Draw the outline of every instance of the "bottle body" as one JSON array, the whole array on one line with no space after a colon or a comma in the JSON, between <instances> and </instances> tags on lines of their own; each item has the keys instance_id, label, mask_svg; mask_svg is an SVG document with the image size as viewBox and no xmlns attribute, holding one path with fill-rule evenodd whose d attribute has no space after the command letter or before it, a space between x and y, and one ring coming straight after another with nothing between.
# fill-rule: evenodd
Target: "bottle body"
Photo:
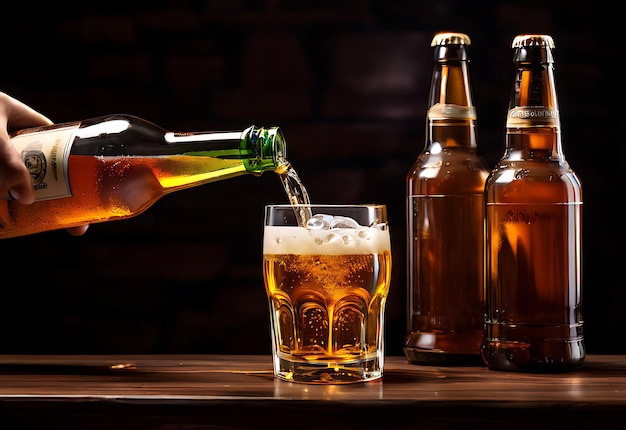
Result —
<instances>
[{"instance_id":1,"label":"bottle body","mask_svg":"<svg viewBox=\"0 0 626 430\"><path fill-rule=\"evenodd\" d=\"M531 37L517 36L514 41L515 83L508 114L505 154L490 174L485 188L486 210L486 280L487 306L482 356L488 367L495 370L542 372L557 372L575 369L583 363L585 356L583 328L581 286L582 188L580 179L567 163L562 153L560 124L553 71L552 40L549 36L536 35Z\"/></svg>"},{"instance_id":2,"label":"bottle body","mask_svg":"<svg viewBox=\"0 0 626 430\"><path fill-rule=\"evenodd\" d=\"M484 161L478 154L476 139L476 114L471 98L466 47L470 42L466 35L458 33L436 34L432 41L435 48L435 60L427 121L426 144L407 175L407 278L408 324L404 352L410 362L418 364L463 364L480 363L480 347L483 335L484 302L484 242L483 235L484 213L484 185L489 171Z\"/></svg>"},{"instance_id":3,"label":"bottle body","mask_svg":"<svg viewBox=\"0 0 626 430\"><path fill-rule=\"evenodd\" d=\"M237 132L172 133L142 119L127 115L112 115L83 121L24 130L11 139L25 161L33 179L36 201L31 205L23 205L11 200L0 200L0 239L81 225L126 218L142 213L164 195L174 191L249 173L259 174L267 170L275 170L286 163L284 138L278 128L266 129L253 127Z\"/></svg>"}]
</instances>

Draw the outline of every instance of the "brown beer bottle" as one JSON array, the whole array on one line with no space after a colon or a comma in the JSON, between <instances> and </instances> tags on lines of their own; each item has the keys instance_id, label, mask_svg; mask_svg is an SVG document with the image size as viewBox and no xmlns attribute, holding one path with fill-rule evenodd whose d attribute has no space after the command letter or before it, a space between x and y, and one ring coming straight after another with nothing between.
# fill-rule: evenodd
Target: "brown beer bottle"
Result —
<instances>
[{"instance_id":1,"label":"brown beer bottle","mask_svg":"<svg viewBox=\"0 0 626 430\"><path fill-rule=\"evenodd\" d=\"M506 124L506 148L503 156L491 172L485 188L486 210L486 280L487 305L485 335L482 351L484 361L490 369L507 371L556 372L571 370L582 365L585 357L581 303L581 227L582 205L581 181L566 161L562 151L560 120L555 83L553 52L554 42L549 35L518 35L513 41L514 82Z\"/></svg>"},{"instance_id":2,"label":"brown beer bottle","mask_svg":"<svg viewBox=\"0 0 626 430\"><path fill-rule=\"evenodd\" d=\"M418 364L482 364L480 353L485 309L484 286L484 185L489 171L483 159L477 154L476 111L473 105L470 84L468 47L471 41L465 33L439 33L434 36L431 44L434 48L434 68L431 82L425 146L407 175L408 331L403 351L410 362Z\"/></svg>"},{"instance_id":3,"label":"brown beer bottle","mask_svg":"<svg viewBox=\"0 0 626 430\"><path fill-rule=\"evenodd\" d=\"M131 217L142 213L164 195L179 190L246 174L258 175L265 171L276 171L287 168L285 140L279 127L261 128L252 126L242 131L228 132L170 132L150 122L134 116L117 114L68 123L37 127L20 131L11 137L11 141L21 155L31 174L36 200L32 205L24 205L12 200L0 199L0 239L64 228Z\"/></svg>"}]
</instances>

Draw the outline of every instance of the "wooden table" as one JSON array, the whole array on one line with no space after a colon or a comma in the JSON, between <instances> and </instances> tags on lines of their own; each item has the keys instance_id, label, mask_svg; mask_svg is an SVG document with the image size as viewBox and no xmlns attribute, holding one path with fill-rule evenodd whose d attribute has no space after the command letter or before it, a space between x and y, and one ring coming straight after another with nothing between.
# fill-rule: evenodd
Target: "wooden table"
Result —
<instances>
[{"instance_id":1,"label":"wooden table","mask_svg":"<svg viewBox=\"0 0 626 430\"><path fill-rule=\"evenodd\" d=\"M480 428L485 429L577 429L626 428L626 356L601 355L588 357L582 369L568 374L548 375L499 372L480 367L435 367L409 364L404 357L386 357L384 379L367 383L344 385L310 385L289 383L273 379L271 356L245 355L161 355L157 356L0 356L0 429L50 428L99 430L106 429L212 430L273 428L278 429L416 429Z\"/></svg>"}]
</instances>

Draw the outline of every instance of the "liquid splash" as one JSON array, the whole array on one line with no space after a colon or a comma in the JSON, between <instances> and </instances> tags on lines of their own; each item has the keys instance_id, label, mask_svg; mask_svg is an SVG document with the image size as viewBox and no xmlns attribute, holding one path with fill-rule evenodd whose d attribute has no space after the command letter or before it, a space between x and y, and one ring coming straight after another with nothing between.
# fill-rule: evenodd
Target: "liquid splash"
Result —
<instances>
[{"instance_id":1,"label":"liquid splash","mask_svg":"<svg viewBox=\"0 0 626 430\"><path fill-rule=\"evenodd\" d=\"M276 171L280 179L287 194L290 204L294 205L294 212L300 226L305 227L308 221L312 216L310 208L305 207L300 205L310 205L310 199L308 193L296 171L293 167L287 160L283 159L280 168Z\"/></svg>"}]
</instances>

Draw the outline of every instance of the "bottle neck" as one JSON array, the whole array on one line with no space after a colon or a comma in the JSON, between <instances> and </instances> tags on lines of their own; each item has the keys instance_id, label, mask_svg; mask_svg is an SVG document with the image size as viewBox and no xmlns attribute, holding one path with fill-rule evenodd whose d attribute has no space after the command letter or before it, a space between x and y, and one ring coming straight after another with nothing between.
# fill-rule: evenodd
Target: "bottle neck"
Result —
<instances>
[{"instance_id":1,"label":"bottle neck","mask_svg":"<svg viewBox=\"0 0 626 430\"><path fill-rule=\"evenodd\" d=\"M476 111L473 105L470 83L468 58L465 45L442 45L435 48L435 59L430 90L427 118L427 146L437 144L449 148L459 147L468 148L476 148Z\"/></svg>"},{"instance_id":2,"label":"bottle neck","mask_svg":"<svg viewBox=\"0 0 626 430\"><path fill-rule=\"evenodd\" d=\"M128 115L118 114L84 120L78 126L71 149L71 154L107 157L132 156L143 157L156 157L181 155L240 161L247 172L258 173L286 168L286 143L281 130L277 127L266 128L251 126L242 131L226 132L169 132L146 120Z\"/></svg>"},{"instance_id":3,"label":"bottle neck","mask_svg":"<svg viewBox=\"0 0 626 430\"><path fill-rule=\"evenodd\" d=\"M516 158L528 159L533 158L544 158L557 159L562 157L560 121L556 91L552 56L549 46L533 46L522 48L514 48L514 66L515 72L514 83L509 104L506 126L507 127L506 142L507 153L515 154Z\"/></svg>"},{"instance_id":4,"label":"bottle neck","mask_svg":"<svg viewBox=\"0 0 626 430\"><path fill-rule=\"evenodd\" d=\"M186 148L183 155L208 155L212 157L225 159L229 158L242 160L247 171L253 173L261 173L265 171L274 171L287 166L286 153L286 143L280 128L276 127L263 128L261 127L251 126L242 131L232 132L205 132L183 133L167 132L164 139L167 143L180 148Z\"/></svg>"}]
</instances>

